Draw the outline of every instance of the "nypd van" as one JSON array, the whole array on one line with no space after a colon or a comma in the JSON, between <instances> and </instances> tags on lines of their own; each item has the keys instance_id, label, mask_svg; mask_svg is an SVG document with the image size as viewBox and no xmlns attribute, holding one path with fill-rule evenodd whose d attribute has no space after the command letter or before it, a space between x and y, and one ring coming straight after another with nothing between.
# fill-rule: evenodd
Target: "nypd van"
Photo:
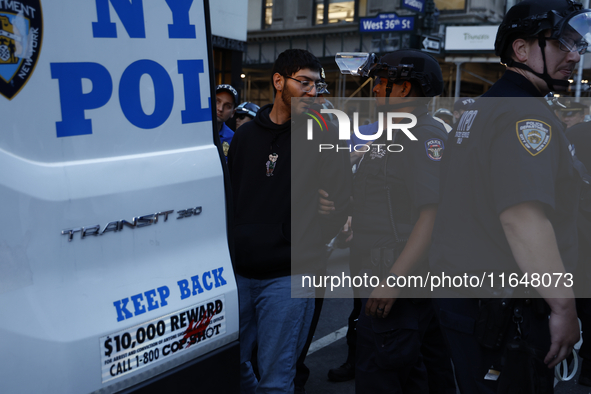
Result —
<instances>
[{"instance_id":1,"label":"nypd van","mask_svg":"<svg viewBox=\"0 0 591 394\"><path fill-rule=\"evenodd\" d=\"M208 0L0 0L0 267L0 393L238 392L238 298L228 247L224 172L213 123L214 118Z\"/></svg>"}]
</instances>

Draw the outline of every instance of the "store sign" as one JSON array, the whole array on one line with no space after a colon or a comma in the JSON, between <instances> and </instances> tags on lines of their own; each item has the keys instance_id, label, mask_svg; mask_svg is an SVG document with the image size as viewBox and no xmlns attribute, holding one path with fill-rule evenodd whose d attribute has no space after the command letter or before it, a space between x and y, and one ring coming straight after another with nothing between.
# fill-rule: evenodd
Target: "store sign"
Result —
<instances>
[{"instance_id":1,"label":"store sign","mask_svg":"<svg viewBox=\"0 0 591 394\"><path fill-rule=\"evenodd\" d=\"M360 22L359 31L363 33L395 31L410 31L414 30L414 17L410 16L405 16L401 17L394 13L389 13L387 14L380 14L373 18L360 18Z\"/></svg>"},{"instance_id":2,"label":"store sign","mask_svg":"<svg viewBox=\"0 0 591 394\"><path fill-rule=\"evenodd\" d=\"M447 27L446 32L445 47L446 51L467 51L471 50L494 51L494 46L498 25L492 26L461 26Z\"/></svg>"},{"instance_id":3,"label":"store sign","mask_svg":"<svg viewBox=\"0 0 591 394\"><path fill-rule=\"evenodd\" d=\"M218 48L234 50L244 52L246 48L246 43L242 41L236 40L231 39L214 35L212 35L212 43L213 47L217 47Z\"/></svg>"}]
</instances>

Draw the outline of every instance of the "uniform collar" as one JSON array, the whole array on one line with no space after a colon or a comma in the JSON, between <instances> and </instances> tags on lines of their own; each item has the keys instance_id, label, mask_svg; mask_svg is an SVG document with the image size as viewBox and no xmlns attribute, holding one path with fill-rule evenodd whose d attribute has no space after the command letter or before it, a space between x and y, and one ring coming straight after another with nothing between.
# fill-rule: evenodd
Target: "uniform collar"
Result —
<instances>
[{"instance_id":1,"label":"uniform collar","mask_svg":"<svg viewBox=\"0 0 591 394\"><path fill-rule=\"evenodd\" d=\"M233 132L224 122L219 132L220 137L225 137L233 134Z\"/></svg>"},{"instance_id":2,"label":"uniform collar","mask_svg":"<svg viewBox=\"0 0 591 394\"><path fill-rule=\"evenodd\" d=\"M490 90L491 94L485 93L484 97L488 96L497 97L544 97L541 93L527 78L520 74L513 71L507 70L502 77Z\"/></svg>"},{"instance_id":3,"label":"uniform collar","mask_svg":"<svg viewBox=\"0 0 591 394\"><path fill-rule=\"evenodd\" d=\"M427 113L428 112L428 108L426 104L421 104L416 107L415 108L412 112L417 117Z\"/></svg>"}]
</instances>

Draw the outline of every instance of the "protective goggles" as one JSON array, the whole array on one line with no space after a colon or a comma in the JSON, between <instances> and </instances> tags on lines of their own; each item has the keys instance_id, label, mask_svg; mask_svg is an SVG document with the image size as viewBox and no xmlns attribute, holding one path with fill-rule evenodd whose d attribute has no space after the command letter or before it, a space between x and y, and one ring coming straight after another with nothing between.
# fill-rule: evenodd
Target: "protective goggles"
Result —
<instances>
[{"instance_id":1,"label":"protective goggles","mask_svg":"<svg viewBox=\"0 0 591 394\"><path fill-rule=\"evenodd\" d=\"M591 10L587 9L579 9L566 16L562 16L555 11L551 11L543 14L530 17L523 21L523 25L526 26L530 23L538 21L542 21L542 26L546 23L550 23L551 34L550 37L545 37L546 40L555 40L559 42L559 47L562 51L569 52L577 52L584 55L591 40Z\"/></svg>"},{"instance_id":2,"label":"protective goggles","mask_svg":"<svg viewBox=\"0 0 591 394\"><path fill-rule=\"evenodd\" d=\"M356 76L385 78L391 80L401 79L406 80L414 78L422 81L423 74L413 70L414 66L411 64L400 64L397 66L392 66L386 63L379 62L375 54L350 52L348 53L337 53L335 59L336 62L339 67L342 74L348 74Z\"/></svg>"},{"instance_id":3,"label":"protective goggles","mask_svg":"<svg viewBox=\"0 0 591 394\"><path fill-rule=\"evenodd\" d=\"M372 53L373 54L358 52L340 52L335 55L335 60L342 74L346 74L365 77L369 76L370 69L377 63L376 55Z\"/></svg>"},{"instance_id":4,"label":"protective goggles","mask_svg":"<svg viewBox=\"0 0 591 394\"><path fill-rule=\"evenodd\" d=\"M561 50L569 52L577 52L584 55L591 40L591 10L587 9L582 9L584 10L577 11L559 22L556 29L551 36L551 39L555 39L559 41Z\"/></svg>"},{"instance_id":5,"label":"protective goggles","mask_svg":"<svg viewBox=\"0 0 591 394\"><path fill-rule=\"evenodd\" d=\"M385 78L391 80L396 80L401 79L406 80L410 79L411 75L414 77L418 77L413 70L414 66L406 64L400 64L397 66L391 66L386 63L376 63L370 68L369 73L369 77L376 77Z\"/></svg>"},{"instance_id":6,"label":"protective goggles","mask_svg":"<svg viewBox=\"0 0 591 394\"><path fill-rule=\"evenodd\" d=\"M244 114L246 113L238 114L238 112L235 116L236 119L244 120L247 116L248 117L252 119L254 119L255 116L253 116L249 114Z\"/></svg>"}]
</instances>

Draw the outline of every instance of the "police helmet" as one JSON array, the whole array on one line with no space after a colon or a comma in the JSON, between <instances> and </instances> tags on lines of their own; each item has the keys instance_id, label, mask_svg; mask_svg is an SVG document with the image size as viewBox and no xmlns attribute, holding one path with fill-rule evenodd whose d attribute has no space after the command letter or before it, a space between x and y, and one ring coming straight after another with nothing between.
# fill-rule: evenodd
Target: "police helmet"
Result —
<instances>
[{"instance_id":1,"label":"police helmet","mask_svg":"<svg viewBox=\"0 0 591 394\"><path fill-rule=\"evenodd\" d=\"M568 99L563 102L563 106L559 108L557 108L557 112L558 110L562 116L573 116L580 113L584 114L586 107L583 103L575 102L569 99Z\"/></svg>"},{"instance_id":2,"label":"police helmet","mask_svg":"<svg viewBox=\"0 0 591 394\"><path fill-rule=\"evenodd\" d=\"M417 81L421 88L422 92L425 97L432 97L440 95L443 91L443 79L441 69L437 61L431 56L418 50L408 49L404 49L387 54L380 58L378 62L373 65L369 71L369 77L375 77L386 78L388 81L388 87L385 96L389 97L392 87L392 83L400 81Z\"/></svg>"},{"instance_id":3,"label":"police helmet","mask_svg":"<svg viewBox=\"0 0 591 394\"><path fill-rule=\"evenodd\" d=\"M440 118L444 117L448 117L450 121L453 120L453 113L449 110L445 108L439 108L433 115L434 117L438 117Z\"/></svg>"},{"instance_id":4,"label":"police helmet","mask_svg":"<svg viewBox=\"0 0 591 394\"><path fill-rule=\"evenodd\" d=\"M242 115L246 115L251 117L254 119L256 115L256 114L260 108L259 106L251 102L242 102L236 109L236 110L235 114L238 116Z\"/></svg>"},{"instance_id":5,"label":"police helmet","mask_svg":"<svg viewBox=\"0 0 591 394\"><path fill-rule=\"evenodd\" d=\"M472 98L461 98L454 102L453 110L456 111L467 110L471 105L475 103L475 100Z\"/></svg>"},{"instance_id":6,"label":"police helmet","mask_svg":"<svg viewBox=\"0 0 591 394\"><path fill-rule=\"evenodd\" d=\"M547 73L544 49L546 40L550 39L559 41L561 49L565 51L584 53L591 40L591 10L583 9L581 4L570 0L524 0L511 8L507 13L498 29L495 44L495 54L501 57L501 61L509 66L521 68L531 72L546 81L550 89L555 85L567 86L568 82L560 80L551 79ZM544 73L536 73L528 67L512 60L510 47L516 38L537 38L543 54L544 68ZM550 37L543 36L546 30L550 31Z\"/></svg>"}]
</instances>

